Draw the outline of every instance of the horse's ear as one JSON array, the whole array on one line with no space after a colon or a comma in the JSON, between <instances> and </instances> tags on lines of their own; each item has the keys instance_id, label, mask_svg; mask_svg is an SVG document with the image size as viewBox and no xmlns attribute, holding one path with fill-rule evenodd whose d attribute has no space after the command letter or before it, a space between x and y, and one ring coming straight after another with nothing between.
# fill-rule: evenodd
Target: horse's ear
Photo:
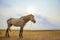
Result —
<instances>
[{"instance_id":1,"label":"horse's ear","mask_svg":"<svg viewBox=\"0 0 60 40\"><path fill-rule=\"evenodd\" d=\"M28 15L26 16L33 16L32 13Z\"/></svg>"},{"instance_id":2,"label":"horse's ear","mask_svg":"<svg viewBox=\"0 0 60 40\"><path fill-rule=\"evenodd\" d=\"M32 14L31 13L31 15L32 15Z\"/></svg>"},{"instance_id":3,"label":"horse's ear","mask_svg":"<svg viewBox=\"0 0 60 40\"><path fill-rule=\"evenodd\" d=\"M33 14L28 14L31 15Z\"/></svg>"}]
</instances>

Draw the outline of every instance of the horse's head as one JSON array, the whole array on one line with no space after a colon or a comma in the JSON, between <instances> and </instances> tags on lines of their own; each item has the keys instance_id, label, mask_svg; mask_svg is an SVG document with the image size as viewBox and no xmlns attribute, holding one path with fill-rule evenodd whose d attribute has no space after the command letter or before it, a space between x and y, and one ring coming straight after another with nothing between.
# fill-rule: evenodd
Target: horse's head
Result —
<instances>
[{"instance_id":1,"label":"horse's head","mask_svg":"<svg viewBox=\"0 0 60 40\"><path fill-rule=\"evenodd\" d=\"M31 22L36 23L36 21L34 17L34 15L30 14L30 18Z\"/></svg>"}]
</instances>

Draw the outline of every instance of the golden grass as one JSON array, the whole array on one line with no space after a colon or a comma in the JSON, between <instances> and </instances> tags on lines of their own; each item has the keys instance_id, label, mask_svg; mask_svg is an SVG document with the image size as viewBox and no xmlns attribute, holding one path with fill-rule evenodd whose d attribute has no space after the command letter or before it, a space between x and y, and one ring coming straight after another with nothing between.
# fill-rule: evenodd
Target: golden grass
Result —
<instances>
[{"instance_id":1,"label":"golden grass","mask_svg":"<svg viewBox=\"0 0 60 40\"><path fill-rule=\"evenodd\" d=\"M21 40L60 40L60 30L24 30L23 35L23 39ZM19 30L12 30L10 33L10 38L6 38L5 35L5 30L0 30L0 40L20 40L19 37Z\"/></svg>"}]
</instances>

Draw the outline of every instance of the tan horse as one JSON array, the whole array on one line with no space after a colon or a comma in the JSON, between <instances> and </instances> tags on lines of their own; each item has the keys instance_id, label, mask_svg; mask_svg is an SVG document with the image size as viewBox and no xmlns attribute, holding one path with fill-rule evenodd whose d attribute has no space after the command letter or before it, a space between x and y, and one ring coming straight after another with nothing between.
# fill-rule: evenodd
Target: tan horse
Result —
<instances>
[{"instance_id":1,"label":"tan horse","mask_svg":"<svg viewBox=\"0 0 60 40\"><path fill-rule=\"evenodd\" d=\"M19 25L20 28L19 37L24 37L22 36L23 32L23 29L25 24L29 21L33 22L34 24L36 22L34 18L34 15L30 14L29 15L21 17L22 18L11 18L7 20L7 23L8 27L6 31L6 37L9 37L9 31L11 26L13 25L18 27Z\"/></svg>"}]
</instances>

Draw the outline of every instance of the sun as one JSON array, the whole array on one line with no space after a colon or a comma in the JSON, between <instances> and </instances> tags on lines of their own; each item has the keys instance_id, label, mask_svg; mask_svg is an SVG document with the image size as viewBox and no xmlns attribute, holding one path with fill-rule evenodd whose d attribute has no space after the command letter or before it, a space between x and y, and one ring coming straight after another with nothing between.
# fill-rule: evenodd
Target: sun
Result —
<instances>
[{"instance_id":1,"label":"sun","mask_svg":"<svg viewBox=\"0 0 60 40\"><path fill-rule=\"evenodd\" d=\"M32 15L35 11L35 8L30 6L29 8L28 6L26 12L28 13L32 13Z\"/></svg>"}]
</instances>

